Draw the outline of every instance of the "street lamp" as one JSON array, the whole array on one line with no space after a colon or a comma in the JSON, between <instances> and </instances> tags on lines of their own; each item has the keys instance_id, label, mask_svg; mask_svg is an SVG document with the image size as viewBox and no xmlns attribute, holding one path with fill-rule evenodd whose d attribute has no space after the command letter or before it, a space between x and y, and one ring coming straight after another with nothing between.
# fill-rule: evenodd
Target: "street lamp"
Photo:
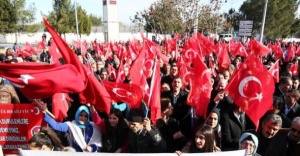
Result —
<instances>
[{"instance_id":1,"label":"street lamp","mask_svg":"<svg viewBox=\"0 0 300 156\"><path fill-rule=\"evenodd\" d=\"M74 1L75 5L74 3L75 11L75 17L76 27L77 41L79 41L79 33L78 22L77 9L77 1L75 0Z\"/></svg>"},{"instance_id":2,"label":"street lamp","mask_svg":"<svg viewBox=\"0 0 300 156\"><path fill-rule=\"evenodd\" d=\"M266 16L267 8L268 0L265 0L265 2L263 14L262 23L260 37L260 42L262 43L264 33L264 29Z\"/></svg>"}]
</instances>

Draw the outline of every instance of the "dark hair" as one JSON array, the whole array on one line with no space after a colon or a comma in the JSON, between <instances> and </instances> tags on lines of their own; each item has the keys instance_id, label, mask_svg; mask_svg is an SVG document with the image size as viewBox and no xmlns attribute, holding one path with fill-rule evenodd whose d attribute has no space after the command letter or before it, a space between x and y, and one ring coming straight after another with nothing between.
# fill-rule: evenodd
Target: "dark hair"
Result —
<instances>
[{"instance_id":1,"label":"dark hair","mask_svg":"<svg viewBox=\"0 0 300 156\"><path fill-rule=\"evenodd\" d=\"M292 81L291 77L284 76L280 78L279 84L286 84L290 81Z\"/></svg>"},{"instance_id":2,"label":"dark hair","mask_svg":"<svg viewBox=\"0 0 300 156\"><path fill-rule=\"evenodd\" d=\"M33 135L33 136L28 142L29 144L34 143L35 143L35 147L43 148L41 147L44 146L44 145L54 150L55 151L60 151L64 149L59 138L56 134L51 128L47 127L42 127L40 131L40 132L37 133Z\"/></svg>"},{"instance_id":3,"label":"dark hair","mask_svg":"<svg viewBox=\"0 0 300 156\"><path fill-rule=\"evenodd\" d=\"M201 132L205 137L205 144L203 148L204 149L198 149L196 146L195 139L192 143L191 149L190 153L195 153L200 151L203 152L213 152L214 148L214 144L215 138L213 129L208 125L204 125L204 126L199 127L195 132L194 138L197 132Z\"/></svg>"},{"instance_id":4,"label":"dark hair","mask_svg":"<svg viewBox=\"0 0 300 156\"><path fill-rule=\"evenodd\" d=\"M161 111L162 113L168 108L170 103L171 103L171 100L168 98L161 98Z\"/></svg>"}]
</instances>

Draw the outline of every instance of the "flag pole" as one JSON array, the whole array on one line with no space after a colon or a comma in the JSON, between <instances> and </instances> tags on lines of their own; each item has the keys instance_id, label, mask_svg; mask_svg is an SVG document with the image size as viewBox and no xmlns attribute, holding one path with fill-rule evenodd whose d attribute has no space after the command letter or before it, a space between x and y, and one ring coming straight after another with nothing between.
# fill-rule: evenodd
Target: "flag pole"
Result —
<instances>
[{"instance_id":1,"label":"flag pole","mask_svg":"<svg viewBox=\"0 0 300 156\"><path fill-rule=\"evenodd\" d=\"M264 32L265 23L266 15L267 10L268 0L265 0L265 2L263 14L262 23L260 37L260 42L262 43Z\"/></svg>"}]
</instances>

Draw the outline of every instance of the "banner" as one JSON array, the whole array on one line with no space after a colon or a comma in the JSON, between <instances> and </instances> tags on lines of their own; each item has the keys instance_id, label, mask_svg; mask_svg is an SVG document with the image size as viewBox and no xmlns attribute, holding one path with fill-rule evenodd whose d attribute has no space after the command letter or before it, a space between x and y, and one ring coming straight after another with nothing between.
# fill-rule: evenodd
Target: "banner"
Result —
<instances>
[{"instance_id":1,"label":"banner","mask_svg":"<svg viewBox=\"0 0 300 156\"><path fill-rule=\"evenodd\" d=\"M73 153L75 152L67 152L47 151L40 151L34 150L36 151L30 150L21 150L21 148L19 152L20 156L51 156L55 155L64 156L106 156L128 156L132 155L137 156L177 156L177 154L175 153L138 153L140 154L132 153L93 153L79 152ZM224 152L208 153L185 153L182 155L187 156L245 156L245 150L239 150L237 151L228 151Z\"/></svg>"},{"instance_id":2,"label":"banner","mask_svg":"<svg viewBox=\"0 0 300 156\"><path fill-rule=\"evenodd\" d=\"M0 144L2 148L4 154L18 154L18 148L28 149L28 141L35 133L39 132L41 126L46 124L43 121L43 114L36 105L32 104L1 104L0 109Z\"/></svg>"}]
</instances>

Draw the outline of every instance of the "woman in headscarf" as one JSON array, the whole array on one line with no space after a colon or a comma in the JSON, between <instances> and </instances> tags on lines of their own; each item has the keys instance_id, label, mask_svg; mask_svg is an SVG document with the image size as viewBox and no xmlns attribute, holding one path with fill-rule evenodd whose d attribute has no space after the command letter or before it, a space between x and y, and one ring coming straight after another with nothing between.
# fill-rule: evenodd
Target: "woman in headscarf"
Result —
<instances>
[{"instance_id":1,"label":"woman in headscarf","mask_svg":"<svg viewBox=\"0 0 300 156\"><path fill-rule=\"evenodd\" d=\"M260 155L256 153L256 152L258 145L258 138L254 135L250 133L245 133L243 134L242 134L239 140L239 149L245 149L246 151L246 156L260 156Z\"/></svg>"},{"instance_id":2,"label":"woman in headscarf","mask_svg":"<svg viewBox=\"0 0 300 156\"><path fill-rule=\"evenodd\" d=\"M221 127L219 123L220 121L220 114L219 109L216 108L215 107L209 115L206 121L206 124L210 126L213 129L215 138L215 145L220 148L221 148Z\"/></svg>"},{"instance_id":3,"label":"woman in headscarf","mask_svg":"<svg viewBox=\"0 0 300 156\"><path fill-rule=\"evenodd\" d=\"M62 123L56 121L46 113L44 113L44 120L49 124L51 128L58 131L67 133L69 145L73 147L77 152L99 152L102 146L102 141L101 132L99 128L92 122L89 121L90 112L88 108L85 106L80 106L76 112L75 116L75 120ZM43 112L46 112L46 107L40 107Z\"/></svg>"}]
</instances>

